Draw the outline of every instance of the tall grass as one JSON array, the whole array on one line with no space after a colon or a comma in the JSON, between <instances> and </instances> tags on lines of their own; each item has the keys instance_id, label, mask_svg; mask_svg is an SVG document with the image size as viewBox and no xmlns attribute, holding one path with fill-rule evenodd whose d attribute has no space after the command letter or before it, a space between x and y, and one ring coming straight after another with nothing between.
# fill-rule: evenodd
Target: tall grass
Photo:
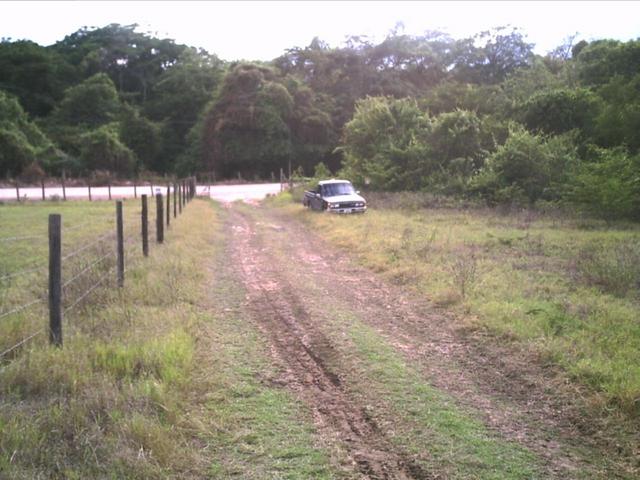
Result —
<instances>
[{"instance_id":1,"label":"tall grass","mask_svg":"<svg viewBox=\"0 0 640 480\"><path fill-rule=\"evenodd\" d=\"M640 415L640 311L638 300L639 265L638 226L624 224L618 230L599 223L585 230L583 222L555 215L517 213L507 214L486 209L422 208L373 208L363 216L333 216L308 212L299 206L279 200L278 205L322 233L333 246L350 251L373 270L428 297L434 302L459 312L459 326L481 328L534 349L562 367L579 382L592 388L594 404L608 408L614 406L633 416Z\"/></svg>"},{"instance_id":2,"label":"tall grass","mask_svg":"<svg viewBox=\"0 0 640 480\"><path fill-rule=\"evenodd\" d=\"M215 266L223 254L218 214L210 202L193 201L172 224L161 247L152 243L150 257L128 265L124 289L110 288L98 289L73 314L65 318L65 341L63 349L49 347L45 342L33 343L0 367L0 478L14 479L159 478L227 478L230 471L247 478L270 478L283 472L293 478L328 478L327 460L313 445L304 411L287 395L260 384L257 378L264 377L269 366L258 340L249 341L253 332L245 319L220 317L225 296L213 297L212 286L218 271ZM114 205L73 205L65 207L83 217L91 217L93 208L112 210ZM249 457L243 437L266 438L261 451ZM39 221L47 214L29 206L24 209ZM247 368L246 358L254 358L249 376L243 379L240 371ZM245 385L247 402L239 402L235 391ZM299 453L291 461L280 457L295 447ZM44 322L43 314L35 321Z\"/></svg>"}]
</instances>

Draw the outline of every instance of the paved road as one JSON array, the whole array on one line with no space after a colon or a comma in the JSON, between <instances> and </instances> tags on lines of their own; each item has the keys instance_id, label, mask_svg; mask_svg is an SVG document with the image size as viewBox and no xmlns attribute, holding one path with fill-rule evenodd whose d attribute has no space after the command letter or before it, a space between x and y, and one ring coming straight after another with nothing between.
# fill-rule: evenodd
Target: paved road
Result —
<instances>
[{"instance_id":1,"label":"paved road","mask_svg":"<svg viewBox=\"0 0 640 480\"><path fill-rule=\"evenodd\" d=\"M275 183L265 184L219 185L210 187L203 185L197 186L197 195L208 195L212 198L222 202L232 202L238 200L246 201L263 199L269 194L275 194L280 192L280 183ZM88 187L66 187L66 193L67 199L88 199ZM119 187L113 186L111 190L112 199L121 198L134 198L134 188L126 186ZM21 199L36 200L42 200L42 191L40 187L34 188L20 188L19 192ZM157 192L166 193L166 186L138 186L136 194L151 194ZM104 200L109 198L108 187L91 187L92 199ZM16 188L1 188L0 193L0 200L11 201L16 201ZM62 187L46 187L45 192L45 198L49 199L55 196L62 198Z\"/></svg>"}]
</instances>

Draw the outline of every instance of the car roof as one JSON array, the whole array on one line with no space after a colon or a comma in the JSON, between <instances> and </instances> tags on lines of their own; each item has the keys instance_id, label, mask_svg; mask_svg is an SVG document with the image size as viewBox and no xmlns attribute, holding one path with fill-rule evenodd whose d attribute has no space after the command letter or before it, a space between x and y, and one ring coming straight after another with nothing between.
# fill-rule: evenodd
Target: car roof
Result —
<instances>
[{"instance_id":1,"label":"car roof","mask_svg":"<svg viewBox=\"0 0 640 480\"><path fill-rule=\"evenodd\" d=\"M321 181L318 183L321 185L329 184L342 183L351 183L351 182L347 180L335 179L329 179L331 180L327 180Z\"/></svg>"}]
</instances>

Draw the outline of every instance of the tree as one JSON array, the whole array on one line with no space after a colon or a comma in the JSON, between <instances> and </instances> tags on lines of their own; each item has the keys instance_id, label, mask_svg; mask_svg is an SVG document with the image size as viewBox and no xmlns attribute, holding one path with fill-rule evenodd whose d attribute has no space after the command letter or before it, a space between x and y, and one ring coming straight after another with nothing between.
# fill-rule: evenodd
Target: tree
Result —
<instances>
[{"instance_id":1,"label":"tree","mask_svg":"<svg viewBox=\"0 0 640 480\"><path fill-rule=\"evenodd\" d=\"M507 76L518 69L530 66L533 59L533 44L527 43L523 35L514 28L509 33L506 26L479 33L473 38L461 40L456 43L455 67L453 73L455 78L462 82L496 84L505 80Z\"/></svg>"},{"instance_id":2,"label":"tree","mask_svg":"<svg viewBox=\"0 0 640 480\"><path fill-rule=\"evenodd\" d=\"M123 97L138 104L144 104L150 97L151 90L164 71L177 62L180 55L187 46L175 44L173 40L156 38L135 31L138 25L123 26L118 24L112 24L101 28L84 28L66 37L51 48L63 56L82 73L85 78L101 73L107 74Z\"/></svg>"},{"instance_id":3,"label":"tree","mask_svg":"<svg viewBox=\"0 0 640 480\"><path fill-rule=\"evenodd\" d=\"M9 92L17 97L25 111L33 116L44 116L50 113L54 106L62 97L64 89L77 80L75 69L56 53L31 41L18 41L14 42L0 41L0 89Z\"/></svg>"},{"instance_id":4,"label":"tree","mask_svg":"<svg viewBox=\"0 0 640 480\"><path fill-rule=\"evenodd\" d=\"M599 100L596 95L589 90L581 88L573 89L563 88L547 91L543 91L529 98L521 107L523 121L529 129L549 134L561 134L574 129L580 129L584 135L590 136L593 131L593 123L601 107Z\"/></svg>"},{"instance_id":5,"label":"tree","mask_svg":"<svg viewBox=\"0 0 640 480\"><path fill-rule=\"evenodd\" d=\"M633 40L625 43L614 40L597 40L583 47L576 57L578 75L582 85L596 87L607 84L613 77L618 76L629 79L637 75L640 70L640 40Z\"/></svg>"},{"instance_id":6,"label":"tree","mask_svg":"<svg viewBox=\"0 0 640 480\"><path fill-rule=\"evenodd\" d=\"M149 170L157 172L164 172L162 165L158 165L158 157L162 147L161 130L159 125L140 115L138 111L132 107L126 107L120 120L118 135L120 141L130 149L134 153L138 160L135 167L143 167Z\"/></svg>"},{"instance_id":7,"label":"tree","mask_svg":"<svg viewBox=\"0 0 640 480\"><path fill-rule=\"evenodd\" d=\"M0 91L0 176L19 175L26 167L34 163L47 168L54 164L60 155L51 142L34 123L30 121L16 98Z\"/></svg>"},{"instance_id":8,"label":"tree","mask_svg":"<svg viewBox=\"0 0 640 480\"><path fill-rule=\"evenodd\" d=\"M488 157L484 167L472 181L470 190L494 202L527 201L530 205L540 199L557 200L558 186L563 184L571 166L575 164L576 152L570 137L558 137L547 139L543 136L530 133L520 125L512 124L507 141Z\"/></svg>"},{"instance_id":9,"label":"tree","mask_svg":"<svg viewBox=\"0 0 640 480\"><path fill-rule=\"evenodd\" d=\"M101 73L93 76L79 84L70 88L66 91L62 100L51 115L52 123L59 123L86 128L93 128L114 121L121 111L122 107L118 94L113 83L106 74Z\"/></svg>"},{"instance_id":10,"label":"tree","mask_svg":"<svg viewBox=\"0 0 640 480\"><path fill-rule=\"evenodd\" d=\"M134 152L121 142L118 136L118 124L104 125L94 130L89 131L80 137L80 153L79 157L85 171L103 170L116 173L123 176L130 176L136 169L136 160Z\"/></svg>"},{"instance_id":11,"label":"tree","mask_svg":"<svg viewBox=\"0 0 640 480\"><path fill-rule=\"evenodd\" d=\"M240 64L233 67L226 76L216 99L206 113L203 125L204 159L206 171L214 171L223 178L241 175L246 178L258 176L265 177L287 165L292 152L291 132L288 124L294 104L294 100L286 88L278 82L274 71L270 68L253 64Z\"/></svg>"},{"instance_id":12,"label":"tree","mask_svg":"<svg viewBox=\"0 0 640 480\"><path fill-rule=\"evenodd\" d=\"M473 112L461 110L443 113L433 119L432 128L428 138L430 153L434 163L441 172L446 172L445 177L454 174L468 177L482 166L485 154L481 146L481 122L478 116Z\"/></svg>"},{"instance_id":13,"label":"tree","mask_svg":"<svg viewBox=\"0 0 640 480\"><path fill-rule=\"evenodd\" d=\"M588 212L608 220L625 218L630 219L638 219L640 210L640 155L630 156L625 149L621 148L613 149L597 149L595 161L584 162L573 177L566 195L566 199Z\"/></svg>"},{"instance_id":14,"label":"tree","mask_svg":"<svg viewBox=\"0 0 640 480\"><path fill-rule=\"evenodd\" d=\"M640 137L638 133L640 129L640 74L629 79L619 75L611 78L609 82L598 89L598 94L602 100L602 105L594 121L595 127L593 134L593 139L596 144L602 147L609 147L623 146L633 153L640 151Z\"/></svg>"},{"instance_id":15,"label":"tree","mask_svg":"<svg viewBox=\"0 0 640 480\"><path fill-rule=\"evenodd\" d=\"M394 99L387 97L368 97L357 102L354 117L345 126L341 150L344 154L344 174L357 183L369 185L373 188L386 190L417 189L426 170L424 163L427 155L426 137L430 128L430 119L419 109L415 99Z\"/></svg>"},{"instance_id":16,"label":"tree","mask_svg":"<svg viewBox=\"0 0 640 480\"><path fill-rule=\"evenodd\" d=\"M161 125L162 148L153 164L153 169L162 172L173 171L176 167L176 160L186 154L189 143L189 133L196 123L221 82L225 64L214 55L210 55L206 51L190 48L183 51L176 62L165 70L152 88L150 99L145 103L143 111L144 115ZM192 169L184 173L194 173ZM200 158L194 160L198 163Z\"/></svg>"}]
</instances>

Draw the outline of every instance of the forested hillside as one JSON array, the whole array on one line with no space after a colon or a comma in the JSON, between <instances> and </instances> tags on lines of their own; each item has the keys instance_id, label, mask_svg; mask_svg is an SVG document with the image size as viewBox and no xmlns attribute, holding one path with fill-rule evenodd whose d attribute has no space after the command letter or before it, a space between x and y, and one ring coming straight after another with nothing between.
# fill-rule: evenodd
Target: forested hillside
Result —
<instances>
[{"instance_id":1,"label":"forested hillside","mask_svg":"<svg viewBox=\"0 0 640 480\"><path fill-rule=\"evenodd\" d=\"M500 28L459 40L436 31L413 37L392 31L379 45L353 36L341 48L332 48L316 38L305 48L291 48L274 61L262 63L223 62L212 53L135 31L135 26L110 25L103 28L81 30L46 48L25 40L0 42L0 177L68 174L81 176L102 170L126 178L145 172L189 174L211 172L218 178L267 178L287 165L309 176L319 162L369 188L387 190L423 190L442 194L477 198L490 203L567 203L607 218L635 218L640 207L640 40L625 42L607 40L568 42L542 57L518 30Z\"/></svg>"}]
</instances>

